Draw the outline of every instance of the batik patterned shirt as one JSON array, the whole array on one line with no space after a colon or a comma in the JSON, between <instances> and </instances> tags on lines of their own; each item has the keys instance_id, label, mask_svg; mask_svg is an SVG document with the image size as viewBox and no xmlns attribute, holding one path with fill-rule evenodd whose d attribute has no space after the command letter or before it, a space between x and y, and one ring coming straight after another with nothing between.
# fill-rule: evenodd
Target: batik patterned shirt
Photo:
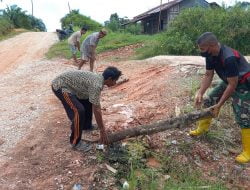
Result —
<instances>
[{"instance_id":1,"label":"batik patterned shirt","mask_svg":"<svg viewBox=\"0 0 250 190\"><path fill-rule=\"evenodd\" d=\"M103 88L104 83L104 79L102 75L100 74L93 73L88 71L79 71L73 70L75 71L69 71L62 74L55 78L52 82L52 86L54 90L58 90L61 89L63 93L64 92L70 93L77 96L77 98L82 99L89 99L90 102L95 105L100 105L100 98L101 92Z\"/></svg>"}]
</instances>

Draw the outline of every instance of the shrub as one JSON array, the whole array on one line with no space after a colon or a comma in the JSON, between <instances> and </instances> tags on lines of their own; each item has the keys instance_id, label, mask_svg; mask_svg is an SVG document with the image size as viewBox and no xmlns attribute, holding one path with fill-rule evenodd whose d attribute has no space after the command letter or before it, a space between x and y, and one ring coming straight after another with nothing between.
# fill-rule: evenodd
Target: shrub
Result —
<instances>
[{"instance_id":1,"label":"shrub","mask_svg":"<svg viewBox=\"0 0 250 190\"><path fill-rule=\"evenodd\" d=\"M238 7L234 7L229 9L221 8L213 9L195 8L183 10L178 17L177 17L170 23L169 27L166 31L161 33L157 43L150 47L151 51L157 53L154 55L165 54L188 55L198 55L198 50L196 44L197 38L203 33L208 31L214 33L222 43L227 45L238 50L244 54L250 54L250 45L249 47L250 39L250 10L246 10Z\"/></svg>"},{"instance_id":2,"label":"shrub","mask_svg":"<svg viewBox=\"0 0 250 190\"><path fill-rule=\"evenodd\" d=\"M61 22L62 28L64 27L68 27L70 23L77 27L81 28L83 26L87 26L89 30L98 30L103 27L102 26L101 24L93 20L89 17L83 15L79 13L79 10L72 10L70 14L68 14L65 16L60 20Z\"/></svg>"},{"instance_id":3,"label":"shrub","mask_svg":"<svg viewBox=\"0 0 250 190\"><path fill-rule=\"evenodd\" d=\"M5 35L6 34L13 29L13 26L9 20L2 17L0 17L0 35Z\"/></svg>"},{"instance_id":4,"label":"shrub","mask_svg":"<svg viewBox=\"0 0 250 190\"><path fill-rule=\"evenodd\" d=\"M136 24L138 23L134 24L132 24L128 25L125 29L125 32L132 33L130 34L138 35L142 32L142 28L141 23Z\"/></svg>"},{"instance_id":5,"label":"shrub","mask_svg":"<svg viewBox=\"0 0 250 190\"><path fill-rule=\"evenodd\" d=\"M46 31L46 29L45 25L42 20L30 15L27 15L25 10L24 12L20 7L19 7L16 5L10 5L12 6L8 7L2 11L2 18L5 19L5 20L16 28L24 28L29 30L30 29L37 29L41 31Z\"/></svg>"}]
</instances>

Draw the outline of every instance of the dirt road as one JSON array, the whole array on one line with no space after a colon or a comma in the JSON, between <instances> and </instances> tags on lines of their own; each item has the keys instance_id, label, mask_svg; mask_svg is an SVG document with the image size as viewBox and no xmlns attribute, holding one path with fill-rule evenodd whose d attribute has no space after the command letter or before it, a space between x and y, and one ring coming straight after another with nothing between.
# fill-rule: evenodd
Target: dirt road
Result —
<instances>
[{"instance_id":1,"label":"dirt road","mask_svg":"<svg viewBox=\"0 0 250 190\"><path fill-rule=\"evenodd\" d=\"M57 39L56 35L53 33L31 32L27 32L19 35L13 38L0 42L1 49L0 50L0 61L1 59L0 68L0 72L3 72L4 70L13 66L17 67L16 66L24 62L28 62L40 59L44 56L44 54L48 49Z\"/></svg>"},{"instance_id":2,"label":"dirt road","mask_svg":"<svg viewBox=\"0 0 250 190\"><path fill-rule=\"evenodd\" d=\"M23 135L32 126L27 124L31 122L39 114L33 114L31 109L37 109L36 100L40 99L41 91L36 93L36 87L40 86L42 82L41 77L43 76L42 71L37 69L37 65L41 63L45 53L52 44L56 42L57 38L54 33L31 32L27 32L10 39L0 42L1 47L0 54L0 82L0 92L1 106L0 110L1 114L0 133L0 138L2 142L0 154L0 160L7 149L14 146Z\"/></svg>"}]
</instances>

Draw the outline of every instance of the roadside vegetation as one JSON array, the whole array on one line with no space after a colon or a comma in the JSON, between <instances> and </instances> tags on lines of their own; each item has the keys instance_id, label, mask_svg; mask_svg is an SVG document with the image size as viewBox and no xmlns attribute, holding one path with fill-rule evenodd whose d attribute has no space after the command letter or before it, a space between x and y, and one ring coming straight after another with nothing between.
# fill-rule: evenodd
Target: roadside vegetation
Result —
<instances>
[{"instance_id":1,"label":"roadside vegetation","mask_svg":"<svg viewBox=\"0 0 250 190\"><path fill-rule=\"evenodd\" d=\"M230 8L225 8L207 9L199 8L187 9L181 12L179 16L174 19L167 30L161 33L157 41L152 45L150 44L144 47L143 52L141 58L145 58L158 55L198 55L198 51L196 45L196 40L198 36L205 32L209 31L214 33L218 38L221 42L229 46L238 50L245 55L250 55L250 46L248 45L250 41L250 21L250 8L246 9L242 8L238 5Z\"/></svg>"},{"instance_id":2,"label":"roadside vegetation","mask_svg":"<svg viewBox=\"0 0 250 190\"><path fill-rule=\"evenodd\" d=\"M207 31L215 33L221 42L240 51L244 55L250 55L250 46L248 45L250 41L250 9L239 3L233 7L227 8L224 7L211 9L197 8L187 9L181 12L182 13L171 22L167 30L155 35L141 35L142 28L140 23L125 26L123 25L129 21L127 17L121 18L115 13L111 15L109 20L105 22L104 26L79 13L79 10L74 10L61 19L62 27L66 27L70 24L73 23L75 31L82 26L88 26L91 31L97 31L101 28L104 27L108 29L109 33L105 38L101 40L96 51L99 53L133 44L142 43L143 45L136 50L135 58L142 59L159 55L198 55L199 53L196 46L196 40L199 35ZM58 57L70 58L70 53L68 48L67 41L61 41L53 46L47 54L48 58ZM87 36L83 35L82 40Z\"/></svg>"},{"instance_id":3,"label":"roadside vegetation","mask_svg":"<svg viewBox=\"0 0 250 190\"><path fill-rule=\"evenodd\" d=\"M74 27L74 31L78 30L83 26L87 26L89 30L86 34L81 37L81 43L87 36L93 32L97 32L104 27L108 30L108 34L105 38L101 39L97 47L97 53L101 53L106 51L113 50L130 45L137 44L146 44L151 45L157 40L159 35L144 35L140 34L141 32L141 24L133 24L125 28L123 26L124 23L128 22L128 19L125 17L120 19L117 13L111 14L110 19L106 21L104 26L103 26L90 18L79 13L79 10L74 10L61 19L62 28L66 27L73 23ZM48 59L59 57L68 59L72 56L68 47L67 39L61 41L57 43L52 46L47 54L46 53ZM138 55L135 56L135 58L140 57L143 51L138 51ZM77 57L79 57L81 53L77 52Z\"/></svg>"},{"instance_id":4,"label":"roadside vegetation","mask_svg":"<svg viewBox=\"0 0 250 190\"><path fill-rule=\"evenodd\" d=\"M73 23L73 25L77 28L81 28L83 26L87 26L89 30L97 30L102 28L102 25L94 20L93 20L89 17L86 16L79 13L79 10L73 10L68 14L67 14L60 20L62 28L67 27L71 24Z\"/></svg>"},{"instance_id":5,"label":"roadside vegetation","mask_svg":"<svg viewBox=\"0 0 250 190\"><path fill-rule=\"evenodd\" d=\"M18 29L14 29L9 32L5 34L1 34L0 37L0 41L13 37L24 32L28 32L29 30L24 29L20 28Z\"/></svg>"},{"instance_id":6,"label":"roadside vegetation","mask_svg":"<svg viewBox=\"0 0 250 190\"><path fill-rule=\"evenodd\" d=\"M150 148L144 137L139 140L130 141L125 148L119 145L115 145L110 148L108 154L105 155L101 153L97 156L100 164L106 163L114 167L117 173L113 174L107 170L103 171L105 175L99 176L101 177L100 182L113 181L115 187L124 187L124 183L128 184L131 190L141 189L146 190L189 189L199 189L222 190L228 189L221 179L212 180L212 178L204 178L204 174L202 174L202 170L192 160L190 152L192 152L192 148L193 144L189 144L181 143L177 145L166 144L165 146L161 147L161 151L156 151ZM178 156L187 154L183 158L189 157L187 163L177 159Z\"/></svg>"},{"instance_id":7,"label":"roadside vegetation","mask_svg":"<svg viewBox=\"0 0 250 190\"><path fill-rule=\"evenodd\" d=\"M157 35L153 36L143 35L134 35L130 33L120 32L115 32L109 31L107 36L105 38L101 39L97 47L97 53L101 53L106 51L111 50L117 49L122 47L134 44L139 44L137 43L145 44L145 42L151 43L152 42L153 43L156 38ZM71 53L69 49L67 39L54 44L46 55L49 59L57 57L65 58L67 59L71 58ZM87 34L83 35L81 39L81 42L90 34L95 31L88 31ZM80 54L78 50L77 55L77 57L80 57ZM76 28L75 32L78 29Z\"/></svg>"},{"instance_id":8,"label":"roadside vegetation","mask_svg":"<svg viewBox=\"0 0 250 190\"><path fill-rule=\"evenodd\" d=\"M101 39L98 45L97 50L97 54L105 51L117 49L126 46L139 43L143 44L147 42L151 43L154 41L157 35L152 36L146 35L139 35L141 32L141 28L140 24L135 24L130 26L125 29L122 25L128 21L127 17L121 18L115 13L111 15L109 20L105 22L105 26L103 26L99 23L93 20L89 17L83 15L79 13L79 10L74 10L69 14L65 15L61 20L62 28L67 27L73 23L74 27L74 31L79 30L82 26L86 26L89 30L86 34L81 37L81 43L87 36L93 32L97 32L104 27L108 30L108 34L105 38ZM51 59L52 58L59 57L68 59L72 56L68 47L67 39L59 42L52 46L47 54L47 58ZM77 55L79 58L80 54L78 51Z\"/></svg>"},{"instance_id":9,"label":"roadside vegetation","mask_svg":"<svg viewBox=\"0 0 250 190\"><path fill-rule=\"evenodd\" d=\"M42 20L35 17L31 15L27 15L26 11L22 10L21 8L16 5L13 5L3 10L0 10L0 40L2 40L13 36L25 31L31 30L34 31L46 31L46 27Z\"/></svg>"}]
</instances>

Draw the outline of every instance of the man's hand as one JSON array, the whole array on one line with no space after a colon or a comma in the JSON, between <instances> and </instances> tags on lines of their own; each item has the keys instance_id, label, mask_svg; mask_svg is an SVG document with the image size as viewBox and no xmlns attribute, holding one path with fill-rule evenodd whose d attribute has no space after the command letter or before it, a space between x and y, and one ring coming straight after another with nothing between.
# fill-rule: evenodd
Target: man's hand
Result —
<instances>
[{"instance_id":1,"label":"man's hand","mask_svg":"<svg viewBox=\"0 0 250 190\"><path fill-rule=\"evenodd\" d=\"M196 107L200 108L202 104L203 100L203 95L198 91L195 97L195 107Z\"/></svg>"},{"instance_id":2,"label":"man's hand","mask_svg":"<svg viewBox=\"0 0 250 190\"><path fill-rule=\"evenodd\" d=\"M110 143L108 141L108 139L106 133L104 124L103 123L101 110L101 106L100 105L96 106L98 105L93 105L93 109L97 124L100 130L100 139L101 143L106 144Z\"/></svg>"},{"instance_id":3,"label":"man's hand","mask_svg":"<svg viewBox=\"0 0 250 190\"><path fill-rule=\"evenodd\" d=\"M100 133L100 140L102 144L109 144L109 143L106 132L105 130L101 130Z\"/></svg>"},{"instance_id":4,"label":"man's hand","mask_svg":"<svg viewBox=\"0 0 250 190\"><path fill-rule=\"evenodd\" d=\"M219 104L217 104L209 108L209 109L211 112L214 118L218 117L221 107Z\"/></svg>"}]
</instances>

